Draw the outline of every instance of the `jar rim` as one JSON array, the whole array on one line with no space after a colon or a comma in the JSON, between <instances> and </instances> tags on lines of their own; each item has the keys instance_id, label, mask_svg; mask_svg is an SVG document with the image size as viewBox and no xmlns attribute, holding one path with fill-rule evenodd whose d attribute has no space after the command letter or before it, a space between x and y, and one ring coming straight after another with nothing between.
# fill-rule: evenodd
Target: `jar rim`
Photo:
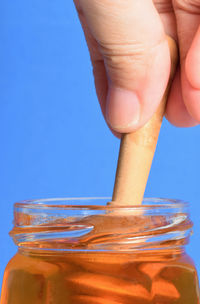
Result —
<instances>
[{"instance_id":1,"label":"jar rim","mask_svg":"<svg viewBox=\"0 0 200 304\"><path fill-rule=\"evenodd\" d=\"M120 247L122 251L130 251L139 248L159 248L164 246L182 248L188 241L192 227L192 223L189 216L188 203L178 200L159 198L145 198L142 205L128 206L115 206L107 204L112 201L110 197L105 198L72 198L46 199L23 201L15 203L14 212L14 227L10 233L15 243L21 248L37 249L42 248L45 250L62 250L71 251L88 250L97 251L101 250L106 251L113 251L116 244Z\"/></svg>"},{"instance_id":2,"label":"jar rim","mask_svg":"<svg viewBox=\"0 0 200 304\"><path fill-rule=\"evenodd\" d=\"M108 203L112 202L112 197L71 197L67 198L53 198L41 199L23 200L15 203L14 206L15 209L21 208L30 209L45 209L43 210L50 209L58 209L58 210L62 209L66 210L71 209L76 209L99 210L104 210L108 207ZM172 209L176 208L180 209L189 207L189 203L185 201L177 199L159 198L154 197L150 198L144 198L142 204L134 205L109 205L109 209L118 209L145 210L158 208L161 209Z\"/></svg>"}]
</instances>

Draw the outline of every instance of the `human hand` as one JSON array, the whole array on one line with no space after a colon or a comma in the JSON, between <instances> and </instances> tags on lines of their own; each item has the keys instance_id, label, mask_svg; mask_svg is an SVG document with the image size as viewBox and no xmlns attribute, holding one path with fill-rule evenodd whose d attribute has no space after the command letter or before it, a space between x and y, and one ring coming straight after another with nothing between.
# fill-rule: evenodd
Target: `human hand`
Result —
<instances>
[{"instance_id":1,"label":"human hand","mask_svg":"<svg viewBox=\"0 0 200 304\"><path fill-rule=\"evenodd\" d=\"M175 39L179 45L180 61L170 92L166 109L166 118L176 126L183 127L196 126L200 121L200 29L199 25L200 11L200 0L114 0L74 0L85 35L90 53L94 74L96 90L103 114L110 128L116 134L131 132L139 128L149 120L157 108L166 88L170 71L170 60L169 49L166 37L168 35Z\"/></svg>"}]
</instances>

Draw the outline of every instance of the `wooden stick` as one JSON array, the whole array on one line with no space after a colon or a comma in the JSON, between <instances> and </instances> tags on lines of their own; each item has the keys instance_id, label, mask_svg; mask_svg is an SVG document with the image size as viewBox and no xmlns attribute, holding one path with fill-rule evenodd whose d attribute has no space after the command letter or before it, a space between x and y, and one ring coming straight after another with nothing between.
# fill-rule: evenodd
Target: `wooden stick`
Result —
<instances>
[{"instance_id":1,"label":"wooden stick","mask_svg":"<svg viewBox=\"0 0 200 304\"><path fill-rule=\"evenodd\" d=\"M132 133L123 135L121 141L119 156L112 202L109 204L113 206L124 205L138 205L142 203L144 193L152 162L163 117L165 111L165 107L169 91L175 72L178 59L178 53L176 43L172 38L168 37L168 41L171 55L171 72L169 82L166 90L158 109L149 122L138 130Z\"/></svg>"}]
</instances>

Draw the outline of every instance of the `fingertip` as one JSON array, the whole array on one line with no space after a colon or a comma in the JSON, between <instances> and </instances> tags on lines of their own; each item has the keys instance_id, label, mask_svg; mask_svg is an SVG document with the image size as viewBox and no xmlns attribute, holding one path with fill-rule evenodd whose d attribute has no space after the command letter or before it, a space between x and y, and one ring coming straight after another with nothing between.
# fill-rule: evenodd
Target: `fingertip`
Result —
<instances>
[{"instance_id":1,"label":"fingertip","mask_svg":"<svg viewBox=\"0 0 200 304\"><path fill-rule=\"evenodd\" d=\"M133 90L116 87L111 83L109 86L106 104L106 121L112 129L119 133L126 133L134 131L141 127L152 117L160 102L166 88L170 72L170 60L169 49L167 40L163 40L162 42L153 48L149 53L148 64L146 64L146 69L142 78L137 76L132 80L132 84Z\"/></svg>"},{"instance_id":2,"label":"fingertip","mask_svg":"<svg viewBox=\"0 0 200 304\"><path fill-rule=\"evenodd\" d=\"M168 121L173 125L177 127L192 127L198 125L198 123L188 112L183 100L182 93L180 77L180 71L178 68L173 82L170 91L168 98L168 103L167 101L165 116Z\"/></svg>"},{"instance_id":3,"label":"fingertip","mask_svg":"<svg viewBox=\"0 0 200 304\"><path fill-rule=\"evenodd\" d=\"M196 122L200 123L200 90L193 87L191 85L187 79L186 75L185 74L183 70L182 75L182 90L184 103L190 115Z\"/></svg>"},{"instance_id":4,"label":"fingertip","mask_svg":"<svg viewBox=\"0 0 200 304\"><path fill-rule=\"evenodd\" d=\"M117 139L121 139L122 135L122 134L115 131L111 129L110 129L112 133Z\"/></svg>"},{"instance_id":5,"label":"fingertip","mask_svg":"<svg viewBox=\"0 0 200 304\"><path fill-rule=\"evenodd\" d=\"M185 65L184 69L187 79L191 86L195 89L200 89L200 55L199 57L200 51L200 27L199 27L196 33L192 43L186 57L185 62L182 63Z\"/></svg>"}]
</instances>

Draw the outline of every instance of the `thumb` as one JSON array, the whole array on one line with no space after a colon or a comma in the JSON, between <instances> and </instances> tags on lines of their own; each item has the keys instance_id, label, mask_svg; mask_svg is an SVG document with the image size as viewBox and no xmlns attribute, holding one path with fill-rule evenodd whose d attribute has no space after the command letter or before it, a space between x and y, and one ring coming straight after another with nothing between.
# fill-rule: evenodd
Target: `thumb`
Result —
<instances>
[{"instance_id":1,"label":"thumb","mask_svg":"<svg viewBox=\"0 0 200 304\"><path fill-rule=\"evenodd\" d=\"M151 0L119 0L115 1L107 0L79 0L89 30L98 46L98 51L102 56L105 68L107 80L107 92L105 100L105 113L106 119L111 128L120 133L133 131L141 126L148 121L155 111L162 97L167 84L170 68L170 58L168 45L161 20ZM98 71L93 72L98 74Z\"/></svg>"}]
</instances>

